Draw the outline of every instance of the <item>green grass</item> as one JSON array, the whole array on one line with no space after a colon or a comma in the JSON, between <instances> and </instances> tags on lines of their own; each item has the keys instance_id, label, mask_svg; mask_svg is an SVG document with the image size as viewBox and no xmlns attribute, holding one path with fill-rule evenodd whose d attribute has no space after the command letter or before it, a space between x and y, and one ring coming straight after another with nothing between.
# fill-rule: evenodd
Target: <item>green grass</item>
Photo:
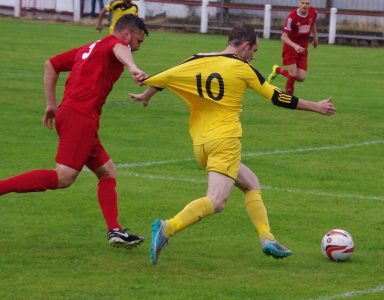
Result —
<instances>
[{"instance_id":1,"label":"green grass","mask_svg":"<svg viewBox=\"0 0 384 300\"><path fill-rule=\"evenodd\" d=\"M0 228L0 299L331 299L382 299L384 292L384 211L383 173L384 133L382 87L383 49L321 45L316 51L311 49L308 77L304 83L296 85L296 94L304 98L318 100L332 96L339 112L331 117L277 108L250 91L246 96L242 118L244 133L243 146L244 162L256 171L264 188L264 197L273 231L279 240L293 250L293 256L280 262L262 255L255 231L245 212L242 193L234 189L224 211L178 234L163 252L157 267L151 266L149 260L150 227L154 218L170 218L190 201L204 195L206 174L194 162L188 130L188 112L184 103L167 90L158 94L146 110L130 101L126 93L141 91L126 74L119 80L105 105L100 133L103 142L118 167L118 186L121 223L144 236L147 242L132 251L111 248L106 244L105 227L96 199L97 181L91 173L84 171L70 189L26 194L9 194L1 197ZM0 179L35 168L53 168L57 136L40 125L44 107L42 79L44 60L57 53L101 37L92 27L7 19L0 19L3 34L0 46L0 93L1 99L0 136ZM135 57L138 65L151 75L178 63L193 53L221 50L226 44L226 36L156 32L152 31ZM351 232L357 246L351 260L345 263L333 263L322 257L319 244L324 233L331 228L341 228ZM273 63L280 63L281 42L262 40L253 65L267 77ZM157 162L165 160L176 160L168 164L133 167L133 163ZM58 95L62 92L65 76L59 82ZM279 77L275 83L284 88L285 81Z\"/></svg>"}]
</instances>

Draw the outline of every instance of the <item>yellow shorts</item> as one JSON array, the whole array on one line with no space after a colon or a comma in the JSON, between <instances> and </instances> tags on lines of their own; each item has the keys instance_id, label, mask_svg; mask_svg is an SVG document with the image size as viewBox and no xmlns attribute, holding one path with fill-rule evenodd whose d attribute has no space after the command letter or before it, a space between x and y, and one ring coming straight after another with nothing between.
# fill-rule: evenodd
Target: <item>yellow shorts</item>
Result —
<instances>
[{"instance_id":1,"label":"yellow shorts","mask_svg":"<svg viewBox=\"0 0 384 300\"><path fill-rule=\"evenodd\" d=\"M241 157L241 138L223 138L221 139L216 139L208 142L202 145L194 145L194 151L196 159L200 164L203 167L208 171L214 171L228 176L236 180L239 168Z\"/></svg>"}]
</instances>

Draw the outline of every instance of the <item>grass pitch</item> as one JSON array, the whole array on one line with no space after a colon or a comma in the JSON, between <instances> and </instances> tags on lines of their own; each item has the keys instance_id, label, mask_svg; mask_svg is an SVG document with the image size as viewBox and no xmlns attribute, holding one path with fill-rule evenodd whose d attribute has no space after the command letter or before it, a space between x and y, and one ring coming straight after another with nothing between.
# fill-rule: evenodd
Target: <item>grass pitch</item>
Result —
<instances>
[{"instance_id":1,"label":"grass pitch","mask_svg":"<svg viewBox=\"0 0 384 300\"><path fill-rule=\"evenodd\" d=\"M258 174L264 189L264 198L273 232L280 241L293 250L293 256L280 262L262 255L256 234L243 205L243 195L234 189L224 212L208 218L176 235L161 255L158 266L154 267L149 262L150 229L153 218L169 218L192 200L204 195L206 187L206 175L194 161L188 130L188 112L184 103L170 92L164 91L156 96L148 108L132 103L126 93L141 91L125 73L110 95L104 109L100 134L103 142L118 167L118 191L121 223L144 236L147 242L131 252L107 246L105 227L96 199L97 181L91 173L84 171L70 189L40 193L10 194L1 197L0 230L0 299L342 299L382 299L384 292L384 256L383 221L384 201L383 178L384 129L381 68L384 62L382 49L321 45L318 49L310 51L308 79L303 83L296 85L296 94L303 98L317 100L332 96L339 112L330 117L275 107L251 91L246 96L242 118L244 132L242 160ZM0 93L1 99L0 136L0 179L35 168L53 168L57 137L42 126L41 120L45 106L42 81L44 60L57 53L103 37L91 27L7 19L0 19L3 34L0 46ZM226 46L226 36L156 32L152 31L135 57L138 65L151 75L180 62L194 53L220 50ZM354 238L356 248L351 260L344 263L332 263L321 255L320 242L323 234L331 228L341 228L350 232ZM280 62L281 42L263 40L252 64L267 77L272 65ZM58 96L62 93L65 75L59 81ZM278 77L275 84L284 88L285 81Z\"/></svg>"}]
</instances>

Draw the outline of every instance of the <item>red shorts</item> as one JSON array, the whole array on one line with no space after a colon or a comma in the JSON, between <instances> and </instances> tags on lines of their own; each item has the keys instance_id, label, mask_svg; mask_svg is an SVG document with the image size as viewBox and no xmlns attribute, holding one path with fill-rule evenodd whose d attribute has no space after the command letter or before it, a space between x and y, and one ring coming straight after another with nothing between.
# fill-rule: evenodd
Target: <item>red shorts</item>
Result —
<instances>
[{"instance_id":1,"label":"red shorts","mask_svg":"<svg viewBox=\"0 0 384 300\"><path fill-rule=\"evenodd\" d=\"M59 143L56 158L57 163L70 167L79 171L81 171L85 164L92 172L107 162L110 158L101 143L98 136L98 122L95 120L84 116L69 108L61 106L58 110L56 115L55 122L56 130L59 137Z\"/></svg>"},{"instance_id":2,"label":"red shorts","mask_svg":"<svg viewBox=\"0 0 384 300\"><path fill-rule=\"evenodd\" d=\"M304 52L305 53L298 53L291 47L285 47L284 46L282 55L283 59L283 64L287 66L288 65L296 64L297 68L307 71L308 58L308 52L306 48Z\"/></svg>"}]
</instances>

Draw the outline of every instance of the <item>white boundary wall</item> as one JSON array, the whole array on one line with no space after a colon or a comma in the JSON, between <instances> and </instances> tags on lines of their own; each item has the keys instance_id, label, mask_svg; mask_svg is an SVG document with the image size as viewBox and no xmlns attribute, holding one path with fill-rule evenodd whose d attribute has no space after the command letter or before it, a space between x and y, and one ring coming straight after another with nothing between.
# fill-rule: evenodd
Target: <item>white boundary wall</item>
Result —
<instances>
[{"instance_id":1,"label":"white boundary wall","mask_svg":"<svg viewBox=\"0 0 384 300\"><path fill-rule=\"evenodd\" d=\"M142 18L164 14L167 17L172 17L185 18L192 15L201 16L200 32L204 33L208 32L208 27L209 17L217 15L219 8L211 7L207 6L209 2L216 2L221 0L201 0L201 5L192 5L176 4L152 2L147 2L143 0L132 1L139 6L139 13ZM21 11L20 3L23 3L23 6L27 7L33 3L37 9L53 9L58 13L62 12L73 13L73 21L80 21L80 0L68 0L64 1L54 0L0 0L0 6L14 7L14 17L20 17ZM342 16L336 14L338 9L332 7L331 12L328 36L328 42L331 44L335 43L337 22L339 20L343 20ZM264 38L268 39L270 37L271 25L271 5L265 3L264 18ZM263 0L266 2L276 3L278 1L281 5L283 2L287 4L286 0ZM84 13L87 13L90 5L90 1L85 1ZM384 6L384 0L377 0L376 4ZM384 25L384 18L382 17L379 22ZM383 27L383 36L384 34L384 26ZM245 2L248 0L240 0ZM352 4L354 0L349 3Z\"/></svg>"},{"instance_id":2,"label":"white boundary wall","mask_svg":"<svg viewBox=\"0 0 384 300\"><path fill-rule=\"evenodd\" d=\"M194 6L177 4L152 2L145 3L145 0L137 0L132 2L139 6L139 11L140 17L144 18L147 16L151 17L156 15L165 14L166 17L170 17L185 18L192 15L201 16L201 6ZM74 13L75 9L80 1L80 0L30 0L0 0L0 6L16 7L20 7L20 3L22 2L24 6L29 7L27 6L35 5L37 9L51 9L52 5L58 13L63 12ZM84 13L89 13L91 10L91 1L84 1ZM208 16L215 16L218 8L208 7ZM104 0L105 5L111 1L109 0ZM216 2L220 0L210 0L210 2ZM97 9L98 5L96 5Z\"/></svg>"}]
</instances>

